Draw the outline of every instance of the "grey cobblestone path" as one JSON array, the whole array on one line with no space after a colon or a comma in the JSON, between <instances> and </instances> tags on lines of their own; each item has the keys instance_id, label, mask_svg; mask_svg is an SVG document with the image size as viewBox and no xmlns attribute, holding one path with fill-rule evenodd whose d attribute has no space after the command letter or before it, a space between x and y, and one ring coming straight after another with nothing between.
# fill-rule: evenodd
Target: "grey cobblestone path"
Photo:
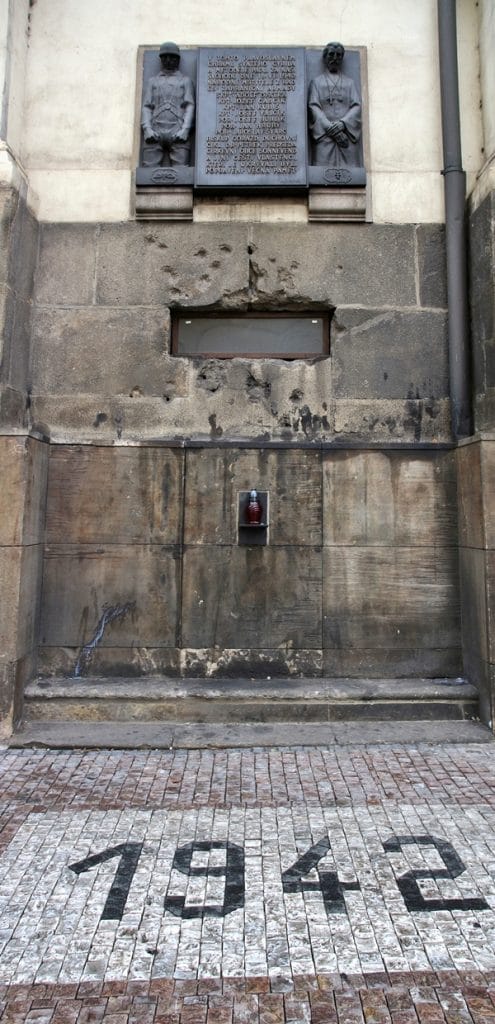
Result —
<instances>
[{"instance_id":1,"label":"grey cobblestone path","mask_svg":"<svg viewBox=\"0 0 495 1024\"><path fill-rule=\"evenodd\" d=\"M492 745L200 751L0 751L0 1021L48 1024L232 1024L437 1024L495 1024L495 758Z\"/></svg>"}]
</instances>

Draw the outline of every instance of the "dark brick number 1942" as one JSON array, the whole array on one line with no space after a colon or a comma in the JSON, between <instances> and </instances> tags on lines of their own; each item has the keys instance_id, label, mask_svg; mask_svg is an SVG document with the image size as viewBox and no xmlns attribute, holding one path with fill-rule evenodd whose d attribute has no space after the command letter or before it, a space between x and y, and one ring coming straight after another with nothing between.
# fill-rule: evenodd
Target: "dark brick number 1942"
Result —
<instances>
[{"instance_id":1,"label":"dark brick number 1942","mask_svg":"<svg viewBox=\"0 0 495 1024\"><path fill-rule=\"evenodd\" d=\"M243 907L245 896L244 851L240 845L225 841L194 841L178 848L175 853L172 867L187 876L224 877L225 881L222 902L209 904L187 904L185 896L167 895L164 902L164 910L182 918L224 917L229 913ZM486 901L478 897L454 898L426 898L420 889L419 880L454 879L465 871L466 867L450 843L430 835L392 835L383 845L386 852L395 853L410 845L433 848L443 861L443 868L409 870L395 880L409 912L456 910L465 911L491 909ZM346 913L345 891L360 891L359 881L347 882L339 880L337 872L320 869L320 863L332 849L328 835L312 846L291 866L282 872L282 884L284 893L301 893L317 890L321 892L327 915ZM143 843L127 842L109 848L70 865L70 869L78 875L114 858L118 859L116 871L101 916L102 920L121 920L131 885L143 847ZM206 854L219 850L225 850L225 864L207 866L193 866L193 858L196 853ZM317 880L310 880L306 877L312 870L316 870Z\"/></svg>"}]
</instances>

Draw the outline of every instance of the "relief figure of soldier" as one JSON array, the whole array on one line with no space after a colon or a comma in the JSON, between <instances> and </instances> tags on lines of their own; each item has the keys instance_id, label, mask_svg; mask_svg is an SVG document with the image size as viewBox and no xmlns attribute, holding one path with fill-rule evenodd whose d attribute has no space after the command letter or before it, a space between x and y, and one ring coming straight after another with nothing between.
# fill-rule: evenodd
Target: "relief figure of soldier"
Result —
<instances>
[{"instance_id":1,"label":"relief figure of soldier","mask_svg":"<svg viewBox=\"0 0 495 1024\"><path fill-rule=\"evenodd\" d=\"M342 44L333 42L327 44L323 53L323 62L327 70L310 82L308 101L310 133L313 141L313 165L335 167L358 167L361 163L359 143L361 135L361 101L354 81L341 71L345 52Z\"/></svg>"},{"instance_id":2,"label":"relief figure of soldier","mask_svg":"<svg viewBox=\"0 0 495 1024\"><path fill-rule=\"evenodd\" d=\"M142 125L145 143L143 153L143 165L148 167L171 166L186 166L190 164L191 148L190 138L194 122L195 110L195 100L194 87L190 78L180 72L180 49L174 42L166 42L161 45L159 53L161 64L161 72L149 79L145 92L142 110Z\"/></svg>"}]
</instances>

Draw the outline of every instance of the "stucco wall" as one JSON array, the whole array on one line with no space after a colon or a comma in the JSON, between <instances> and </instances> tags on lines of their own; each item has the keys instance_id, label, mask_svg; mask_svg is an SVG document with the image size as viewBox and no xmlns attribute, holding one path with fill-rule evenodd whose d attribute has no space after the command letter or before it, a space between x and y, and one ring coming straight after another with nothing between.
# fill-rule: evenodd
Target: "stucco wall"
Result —
<instances>
[{"instance_id":1,"label":"stucco wall","mask_svg":"<svg viewBox=\"0 0 495 1024\"><path fill-rule=\"evenodd\" d=\"M283 9L258 0L248 5L239 0L226 5L220 0L200 8L189 0L166 11L154 0L88 1L82 6L77 0L38 0L33 7L21 155L28 169L32 188L39 194L41 220L74 221L118 220L129 218L135 118L137 48L139 44L158 45L163 38L174 38L180 45L277 44L317 46L336 36L349 46L367 46L369 83L370 166L375 222L437 222L443 220L443 195L437 43L436 5L429 0L397 0L392 13L387 0L339 3L332 0L324 9L300 0ZM481 121L479 106L477 11L471 0L460 0L459 21L464 158L471 180L481 161Z\"/></svg>"}]
</instances>

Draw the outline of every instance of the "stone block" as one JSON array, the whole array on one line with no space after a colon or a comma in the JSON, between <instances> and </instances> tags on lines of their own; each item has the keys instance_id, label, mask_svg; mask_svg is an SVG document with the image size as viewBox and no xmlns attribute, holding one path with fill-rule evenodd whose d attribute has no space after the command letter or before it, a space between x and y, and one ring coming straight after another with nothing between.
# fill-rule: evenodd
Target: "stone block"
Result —
<instances>
[{"instance_id":1,"label":"stone block","mask_svg":"<svg viewBox=\"0 0 495 1024\"><path fill-rule=\"evenodd\" d=\"M445 232L443 225L433 224L422 224L417 227L418 266L419 272L419 297L421 306L446 309L447 305Z\"/></svg>"},{"instance_id":2,"label":"stone block","mask_svg":"<svg viewBox=\"0 0 495 1024\"><path fill-rule=\"evenodd\" d=\"M44 528L44 508L46 489L47 445L32 438L20 437L0 437L0 477L2 481L2 499L3 513L0 517L0 544L7 546L26 544L35 544L41 541Z\"/></svg>"},{"instance_id":3,"label":"stone block","mask_svg":"<svg viewBox=\"0 0 495 1024\"><path fill-rule=\"evenodd\" d=\"M459 543L460 547L477 548L481 549L485 547L481 468L481 448L479 443L471 443L459 447L456 454L457 468L458 515Z\"/></svg>"},{"instance_id":4,"label":"stone block","mask_svg":"<svg viewBox=\"0 0 495 1024\"><path fill-rule=\"evenodd\" d=\"M481 473L485 544L488 549L495 550L495 440L486 440L481 442Z\"/></svg>"},{"instance_id":5,"label":"stone block","mask_svg":"<svg viewBox=\"0 0 495 1024\"><path fill-rule=\"evenodd\" d=\"M346 440L368 439L387 442L399 440L412 442L425 441L451 441L450 404L448 399L409 400L405 401L379 399L340 399L335 402L334 427L340 441Z\"/></svg>"},{"instance_id":6,"label":"stone block","mask_svg":"<svg viewBox=\"0 0 495 1024\"><path fill-rule=\"evenodd\" d=\"M486 555L484 551L474 548L466 548L462 547L459 552L460 595L463 651L467 667L472 671L472 666L479 661L488 661L489 643L489 633L487 595L487 578Z\"/></svg>"},{"instance_id":7,"label":"stone block","mask_svg":"<svg viewBox=\"0 0 495 1024\"><path fill-rule=\"evenodd\" d=\"M10 659L0 654L0 741L8 738L12 734L15 718L17 662Z\"/></svg>"},{"instance_id":8,"label":"stone block","mask_svg":"<svg viewBox=\"0 0 495 1024\"><path fill-rule=\"evenodd\" d=\"M47 478L49 448L47 444L32 438L27 438L25 444L25 498L23 544L28 545L34 545L40 543L44 539Z\"/></svg>"},{"instance_id":9,"label":"stone block","mask_svg":"<svg viewBox=\"0 0 495 1024\"><path fill-rule=\"evenodd\" d=\"M248 250L249 230L246 225L229 224L228 231L220 224L189 225L152 222L102 226L98 244L97 279L97 302L116 306L151 305L208 306L214 304L226 308L236 308L238 302L248 303Z\"/></svg>"},{"instance_id":10,"label":"stone block","mask_svg":"<svg viewBox=\"0 0 495 1024\"><path fill-rule=\"evenodd\" d=\"M488 661L495 666L495 550L491 549L486 552L486 594L487 616L488 642Z\"/></svg>"},{"instance_id":11,"label":"stone block","mask_svg":"<svg viewBox=\"0 0 495 1024\"><path fill-rule=\"evenodd\" d=\"M8 384L10 376L10 370L12 343L12 338L14 330L15 311L16 301L15 296L11 289L8 285L0 284L0 382Z\"/></svg>"},{"instance_id":12,"label":"stone block","mask_svg":"<svg viewBox=\"0 0 495 1024\"><path fill-rule=\"evenodd\" d=\"M307 450L237 450L202 449L188 451L186 457L186 489L184 533L185 544L220 544L235 545L237 541L238 511L238 492L255 488L269 491L268 521L270 545L282 545L313 546L321 543L322 501L321 492L321 462L319 453Z\"/></svg>"},{"instance_id":13,"label":"stone block","mask_svg":"<svg viewBox=\"0 0 495 1024\"><path fill-rule=\"evenodd\" d=\"M15 304L15 317L11 339L8 380L11 387L25 393L28 386L29 378L31 323L32 307L30 302L18 297Z\"/></svg>"},{"instance_id":14,"label":"stone block","mask_svg":"<svg viewBox=\"0 0 495 1024\"><path fill-rule=\"evenodd\" d=\"M173 549L157 545L59 545L47 546L45 554L40 642L44 645L80 648L102 632L101 645L107 647L175 647L177 607L177 582L180 572ZM116 617L105 626L105 613L110 610Z\"/></svg>"},{"instance_id":15,"label":"stone block","mask_svg":"<svg viewBox=\"0 0 495 1024\"><path fill-rule=\"evenodd\" d=\"M175 544L179 542L182 510L182 452L164 448L136 447L56 446L51 448L47 505L46 535L48 544L64 543L85 544Z\"/></svg>"},{"instance_id":16,"label":"stone block","mask_svg":"<svg viewBox=\"0 0 495 1024\"><path fill-rule=\"evenodd\" d=\"M338 545L419 546L423 547L455 545L457 540L455 462L452 453L430 453L363 451L327 452L323 457L324 531L324 545Z\"/></svg>"},{"instance_id":17,"label":"stone block","mask_svg":"<svg viewBox=\"0 0 495 1024\"><path fill-rule=\"evenodd\" d=\"M495 426L495 387L488 388L484 394L475 396L474 410L475 412L475 428L479 431L487 431L492 430Z\"/></svg>"},{"instance_id":18,"label":"stone block","mask_svg":"<svg viewBox=\"0 0 495 1024\"><path fill-rule=\"evenodd\" d=\"M184 555L183 589L182 644L189 648L220 647L261 649L279 647L282 655L284 650L321 648L321 550L304 547L247 547L235 548L204 545L186 548Z\"/></svg>"},{"instance_id":19,"label":"stone block","mask_svg":"<svg viewBox=\"0 0 495 1024\"><path fill-rule=\"evenodd\" d=\"M91 655L84 658L81 663L81 676L98 675L105 677L134 677L163 675L171 678L180 676L180 651L173 647L162 647L144 646L134 647L117 645L112 647L96 646ZM37 674L43 676L73 676L81 651L81 646L41 646L38 651L37 666Z\"/></svg>"},{"instance_id":20,"label":"stone block","mask_svg":"<svg viewBox=\"0 0 495 1024\"><path fill-rule=\"evenodd\" d=\"M323 652L323 675L327 677L370 678L378 679L411 678L454 678L463 674L461 645L456 647L439 649L432 647L422 647L410 649L385 648L371 649L350 647L346 648L326 648Z\"/></svg>"},{"instance_id":21,"label":"stone block","mask_svg":"<svg viewBox=\"0 0 495 1024\"><path fill-rule=\"evenodd\" d=\"M29 429L28 404L28 399L25 393L6 385L0 388L0 426L5 434L10 431L24 431Z\"/></svg>"},{"instance_id":22,"label":"stone block","mask_svg":"<svg viewBox=\"0 0 495 1024\"><path fill-rule=\"evenodd\" d=\"M470 242L470 279L473 343L474 347L494 337L495 333L495 285L493 272L495 248L495 195L490 193L471 216L469 224Z\"/></svg>"},{"instance_id":23,"label":"stone block","mask_svg":"<svg viewBox=\"0 0 495 1024\"><path fill-rule=\"evenodd\" d=\"M261 679L322 677L322 649L313 648L309 650L294 649L288 647L259 649L251 648L228 648L184 649L181 653L181 674L187 678L238 678Z\"/></svg>"},{"instance_id":24,"label":"stone block","mask_svg":"<svg viewBox=\"0 0 495 1024\"><path fill-rule=\"evenodd\" d=\"M32 297L35 271L38 254L38 223L22 198L19 197L11 227L10 240L9 275L8 279L12 288L20 298L30 301Z\"/></svg>"},{"instance_id":25,"label":"stone block","mask_svg":"<svg viewBox=\"0 0 495 1024\"><path fill-rule=\"evenodd\" d=\"M400 311L356 309L337 309L332 322L332 344L335 397L365 399L375 398L411 400L441 398L448 395L448 373L446 319L444 313L422 312L405 313Z\"/></svg>"},{"instance_id":26,"label":"stone block","mask_svg":"<svg viewBox=\"0 0 495 1024\"><path fill-rule=\"evenodd\" d=\"M22 547L0 547L0 581L1 603L0 626L0 649L2 656L8 660L17 660L32 652L36 644L39 615L39 598L41 586L41 575L42 553L41 544Z\"/></svg>"},{"instance_id":27,"label":"stone block","mask_svg":"<svg viewBox=\"0 0 495 1024\"><path fill-rule=\"evenodd\" d=\"M193 220L193 192L192 188L171 187L162 189L141 187L136 189L135 204L135 212L137 218L149 220Z\"/></svg>"},{"instance_id":28,"label":"stone block","mask_svg":"<svg viewBox=\"0 0 495 1024\"><path fill-rule=\"evenodd\" d=\"M41 224L40 229L40 241L39 256L35 282L35 300L38 304L52 306L91 305L94 300L94 295L96 264L96 245L99 227L93 224Z\"/></svg>"},{"instance_id":29,"label":"stone block","mask_svg":"<svg viewBox=\"0 0 495 1024\"><path fill-rule=\"evenodd\" d=\"M414 245L414 227L410 225L387 225L355 224L351 228L344 224L332 224L322 229L319 224L300 226L254 225L252 229L251 283L253 305L290 303L303 308L318 303L326 307L338 305L389 306L416 306Z\"/></svg>"},{"instance_id":30,"label":"stone block","mask_svg":"<svg viewBox=\"0 0 495 1024\"><path fill-rule=\"evenodd\" d=\"M437 649L458 647L460 629L459 612L457 550L453 548L353 548L325 547L323 563L323 647L367 649Z\"/></svg>"},{"instance_id":31,"label":"stone block","mask_svg":"<svg viewBox=\"0 0 495 1024\"><path fill-rule=\"evenodd\" d=\"M0 284L7 284L9 281L9 264L11 256L11 244L12 226L19 201L19 197L17 191L11 188L0 187Z\"/></svg>"},{"instance_id":32,"label":"stone block","mask_svg":"<svg viewBox=\"0 0 495 1024\"><path fill-rule=\"evenodd\" d=\"M128 395L137 388L143 393L160 394L165 385L164 366L166 355L166 327L168 320L162 311L123 309L92 308L56 309L39 308L33 322L33 391L60 392L65 395L74 392Z\"/></svg>"},{"instance_id":33,"label":"stone block","mask_svg":"<svg viewBox=\"0 0 495 1024\"><path fill-rule=\"evenodd\" d=\"M1 603L0 626L0 649L2 657L10 661L15 660L18 654L18 626L22 562L22 547L0 547L0 585Z\"/></svg>"},{"instance_id":34,"label":"stone block","mask_svg":"<svg viewBox=\"0 0 495 1024\"><path fill-rule=\"evenodd\" d=\"M18 615L17 630L17 657L22 658L34 652L37 646L38 638L40 607L43 563L43 546L39 544L23 546L20 567Z\"/></svg>"}]
</instances>

